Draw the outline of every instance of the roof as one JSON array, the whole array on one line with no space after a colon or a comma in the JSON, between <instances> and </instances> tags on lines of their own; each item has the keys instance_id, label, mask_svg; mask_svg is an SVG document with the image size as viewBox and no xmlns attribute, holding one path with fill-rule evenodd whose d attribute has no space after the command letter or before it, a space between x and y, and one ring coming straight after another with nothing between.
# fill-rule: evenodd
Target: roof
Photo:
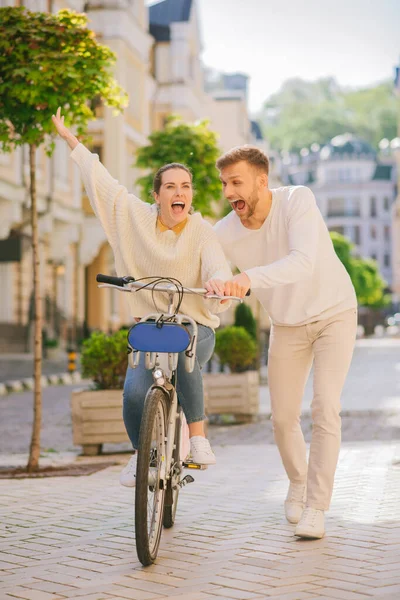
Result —
<instances>
[{"instance_id":1,"label":"roof","mask_svg":"<svg viewBox=\"0 0 400 600\"><path fill-rule=\"evenodd\" d=\"M392 172L393 166L391 165L380 165L379 163L376 167L375 172L372 178L372 180L386 180L391 181L392 177Z\"/></svg>"},{"instance_id":2,"label":"roof","mask_svg":"<svg viewBox=\"0 0 400 600\"><path fill-rule=\"evenodd\" d=\"M254 137L258 140L262 140L264 139L262 133L259 123L257 121L251 120L251 132Z\"/></svg>"},{"instance_id":3,"label":"roof","mask_svg":"<svg viewBox=\"0 0 400 600\"><path fill-rule=\"evenodd\" d=\"M189 21L193 0L161 0L159 3L149 6L149 14L150 32L157 41L170 41L170 27L171 23Z\"/></svg>"},{"instance_id":4,"label":"roof","mask_svg":"<svg viewBox=\"0 0 400 600\"><path fill-rule=\"evenodd\" d=\"M353 155L358 156L363 155L367 155L372 158L376 158L376 152L370 144L364 140L349 133L344 133L346 134L339 135L331 139L329 143L324 146L321 151L320 156L321 160L328 160L331 158L346 155Z\"/></svg>"}]
</instances>

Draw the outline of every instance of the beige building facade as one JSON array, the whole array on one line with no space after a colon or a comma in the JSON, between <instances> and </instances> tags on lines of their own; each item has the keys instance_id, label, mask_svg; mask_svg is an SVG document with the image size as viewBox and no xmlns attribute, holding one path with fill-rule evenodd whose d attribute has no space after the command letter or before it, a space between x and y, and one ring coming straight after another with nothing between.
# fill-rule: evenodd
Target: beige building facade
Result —
<instances>
[{"instance_id":1,"label":"beige building facade","mask_svg":"<svg viewBox=\"0 0 400 600\"><path fill-rule=\"evenodd\" d=\"M393 139L392 142L392 147L396 162L397 168L397 196L392 208L392 258L393 280L392 286L393 294L393 302L397 309L400 310L400 137ZM399 117L399 135L400 133L400 115Z\"/></svg>"},{"instance_id":2,"label":"beige building facade","mask_svg":"<svg viewBox=\"0 0 400 600\"><path fill-rule=\"evenodd\" d=\"M206 118L217 133L222 151L244 143L264 144L262 137L255 133L247 111L247 77L241 74L221 75L222 85L216 90L207 89L201 59L200 25L195 0L162 0L148 9L144 0L94 0L85 3L81 0L27 0L23 3L30 9L55 12L64 7L87 12L90 25L101 42L108 45L117 55L115 78L129 93L129 106L116 118L110 110L100 106L96 109L97 119L89 125L93 148L111 174L133 192L139 172L132 167L137 149L146 144L150 131L163 127L167 115L174 113L191 122ZM37 181L41 266L41 292L44 310L44 332L46 337L58 339L62 348L74 345L92 329L112 330L131 322L124 296L109 290L99 290L95 280L96 273L102 272L111 274L115 271L111 249L84 193L78 169L69 158L68 146L58 138L54 155L49 159L40 148L37 157ZM20 148L11 154L0 154L0 279L3 294L0 304L0 353L31 351L33 318L32 289L32 260L29 215L29 191L28 148ZM0 0L0 7L15 4L12 0Z\"/></svg>"},{"instance_id":3,"label":"beige building facade","mask_svg":"<svg viewBox=\"0 0 400 600\"><path fill-rule=\"evenodd\" d=\"M95 277L98 272L112 273L115 269L112 253L101 227L93 213L83 190L78 169L69 158L69 150L64 141L57 139L55 154L49 159L40 148L37 157L37 182L41 269L40 278L44 312L44 337L59 339L63 347L74 344L91 329L110 330L130 321L124 299L108 290L98 290ZM76 0L48 2L36 0L23 3L31 10L54 11L67 7L80 11L86 10L91 28L95 30L101 42L106 44L118 55L115 70L116 80L128 91L130 102L123 114L115 118L111 111L100 106L97 110L97 120L90 125L93 147L109 171L125 185L132 189L138 174L132 167L137 148L145 144L150 131L150 107L148 99L152 94L153 79L149 73L149 60L153 39L148 32L148 11L144 1L115 0L86 3ZM0 154L0 280L4 291L0 308L0 352L28 352L32 346L32 259L30 235L28 148L20 148L11 154ZM11 5L16 3L2 0L1 6Z\"/></svg>"}]
</instances>

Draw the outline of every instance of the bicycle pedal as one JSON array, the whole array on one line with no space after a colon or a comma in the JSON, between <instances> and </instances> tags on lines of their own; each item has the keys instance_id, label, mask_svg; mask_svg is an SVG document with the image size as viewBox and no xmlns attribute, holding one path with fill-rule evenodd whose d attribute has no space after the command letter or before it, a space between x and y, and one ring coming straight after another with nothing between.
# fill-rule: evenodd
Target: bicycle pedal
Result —
<instances>
[{"instance_id":1,"label":"bicycle pedal","mask_svg":"<svg viewBox=\"0 0 400 600\"><path fill-rule=\"evenodd\" d=\"M178 484L179 487L181 488L188 484L193 482L195 481L193 477L190 475L186 475Z\"/></svg>"},{"instance_id":2,"label":"bicycle pedal","mask_svg":"<svg viewBox=\"0 0 400 600\"><path fill-rule=\"evenodd\" d=\"M184 461L183 463L183 467L185 468L201 470L204 470L208 468L208 465L204 465L196 463L189 461Z\"/></svg>"}]
</instances>

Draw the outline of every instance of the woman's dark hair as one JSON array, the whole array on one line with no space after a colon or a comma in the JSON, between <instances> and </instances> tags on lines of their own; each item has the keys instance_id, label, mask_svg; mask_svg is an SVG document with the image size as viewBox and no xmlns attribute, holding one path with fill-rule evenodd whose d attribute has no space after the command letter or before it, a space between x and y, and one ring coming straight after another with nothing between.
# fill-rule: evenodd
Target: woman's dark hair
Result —
<instances>
[{"instance_id":1,"label":"woman's dark hair","mask_svg":"<svg viewBox=\"0 0 400 600\"><path fill-rule=\"evenodd\" d=\"M153 180L153 192L159 194L160 189L162 181L162 174L171 169L179 169L183 170L189 174L191 182L191 184L193 179L191 170L185 165L180 163L168 163L170 164L163 165L156 173Z\"/></svg>"}]
</instances>

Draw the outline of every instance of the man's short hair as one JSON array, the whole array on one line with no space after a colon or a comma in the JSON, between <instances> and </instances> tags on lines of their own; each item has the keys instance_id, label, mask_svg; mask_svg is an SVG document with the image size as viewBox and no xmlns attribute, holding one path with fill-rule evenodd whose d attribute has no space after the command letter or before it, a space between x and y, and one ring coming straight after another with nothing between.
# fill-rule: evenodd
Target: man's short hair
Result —
<instances>
[{"instance_id":1,"label":"man's short hair","mask_svg":"<svg viewBox=\"0 0 400 600\"><path fill-rule=\"evenodd\" d=\"M220 171L225 168L241 161L245 161L256 168L260 171L269 174L269 160L266 154L257 147L249 145L245 145L233 148L220 157L216 162L216 166Z\"/></svg>"}]
</instances>

